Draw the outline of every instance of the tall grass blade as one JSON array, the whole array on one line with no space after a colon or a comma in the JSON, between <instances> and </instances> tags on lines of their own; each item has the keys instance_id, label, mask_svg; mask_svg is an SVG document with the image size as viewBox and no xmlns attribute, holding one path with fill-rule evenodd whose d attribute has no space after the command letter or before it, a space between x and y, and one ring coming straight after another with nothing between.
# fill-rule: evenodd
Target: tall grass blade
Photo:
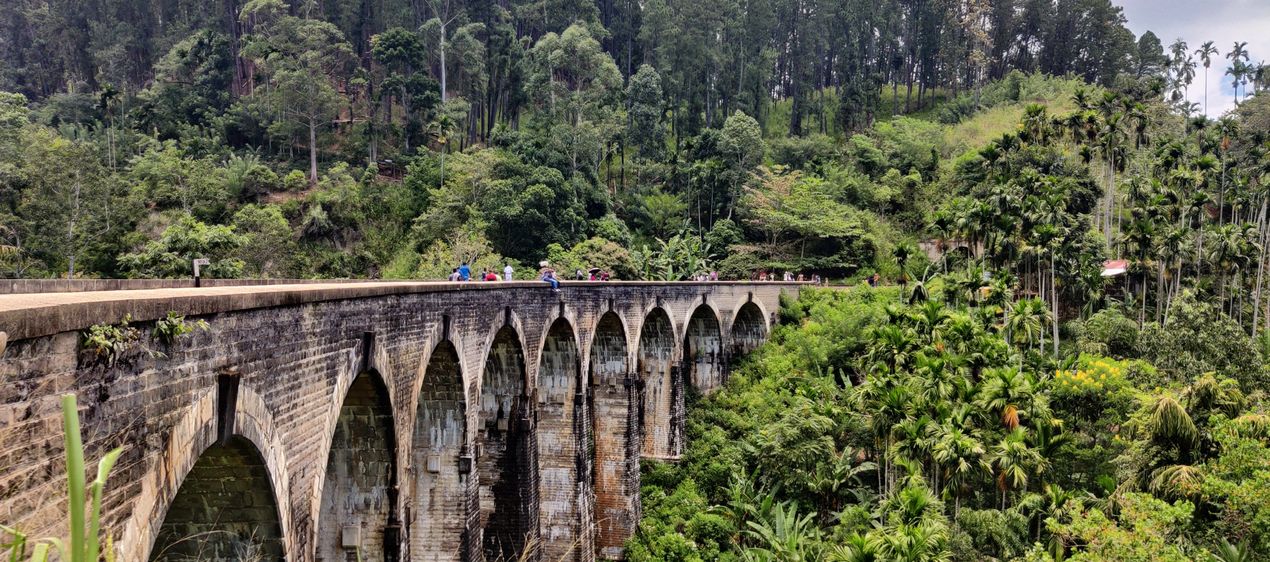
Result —
<instances>
[{"instance_id":1,"label":"tall grass blade","mask_svg":"<svg viewBox=\"0 0 1270 562\"><path fill-rule=\"evenodd\" d=\"M69 562L91 562L86 556L88 551L85 547L85 475L82 443L77 412L77 403L75 394L68 394L62 397L62 403L67 467L69 502L68 508L69 514L70 542Z\"/></svg>"},{"instance_id":2,"label":"tall grass blade","mask_svg":"<svg viewBox=\"0 0 1270 562\"><path fill-rule=\"evenodd\" d=\"M121 448L115 448L99 461L97 475L91 486L92 502L87 541L87 553L86 562L96 562L99 558L100 519L103 490L109 473L124 450Z\"/></svg>"}]
</instances>

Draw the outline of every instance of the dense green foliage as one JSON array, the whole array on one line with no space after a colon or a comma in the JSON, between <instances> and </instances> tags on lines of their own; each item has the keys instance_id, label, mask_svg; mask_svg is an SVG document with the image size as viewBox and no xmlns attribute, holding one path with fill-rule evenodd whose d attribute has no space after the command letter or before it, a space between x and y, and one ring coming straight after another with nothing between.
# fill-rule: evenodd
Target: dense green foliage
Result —
<instances>
[{"instance_id":1,"label":"dense green foliage","mask_svg":"<svg viewBox=\"0 0 1270 562\"><path fill-rule=\"evenodd\" d=\"M1155 264L1166 220L1190 230L1219 229L1162 273L1197 274L1237 318L1255 307L1244 224L1255 221L1260 200L1256 131L1264 130L1263 76L1242 46L1223 55L1209 44L1199 50L1205 78L1216 54L1250 99L1230 122L1186 127L1184 98L1200 64L1185 44L1162 45L1152 33L1135 39L1109 0L918 2L511 1L295 0L95 0L66 3L20 0L0 5L0 91L0 133L0 276L184 276L193 257L211 258L210 276L443 277L458 261L525 269L548 257L567 267L599 265L620 276L679 279L715 269L732 278L781 269L836 278L902 273L892 251L916 240L990 230L991 253L1013 262L1027 292L1045 283L1041 239L1060 246L1050 282L1079 306L1095 299L1089 273L1101 259L1082 230L1097 224L1108 250ZM1036 208L1061 193L1069 212L1082 214L1105 193L1098 216L1064 218L1053 232L1035 232L1032 216L1014 224L970 204L1008 196L1003 212ZM1223 212L1214 217L1150 206L1158 182L1194 208L1193 191L1207 192ZM1178 290L1150 291L1143 266L1134 268L1137 300L1169 303Z\"/></svg>"},{"instance_id":2,"label":"dense green foliage","mask_svg":"<svg viewBox=\"0 0 1270 562\"><path fill-rule=\"evenodd\" d=\"M1256 376L1262 361L1250 338L1204 322L1189 325L1196 338L1171 351L1196 359L1167 381L1150 362L1079 353L1086 340L1063 347L1063 359L1054 359L1035 343L1047 319L1036 301L964 303L955 283L931 282L930 299L903 304L896 289L809 290L785 307L772 339L736 368L724 389L689 406L687 449L678 465L649 460L644 467L644 518L628 549L630 560L893 561L960 560L1208 560L1235 552L1262 561L1270 550L1270 529L1265 523L1270 466L1270 435L1262 386L1245 393L1236 380L1222 375L1224 358L1204 355L1210 338L1231 337L1252 350L1251 361L1231 374ZM1087 322L1088 342L1116 331L1110 309ZM1146 356L1151 353L1130 342L1123 349Z\"/></svg>"}]
</instances>

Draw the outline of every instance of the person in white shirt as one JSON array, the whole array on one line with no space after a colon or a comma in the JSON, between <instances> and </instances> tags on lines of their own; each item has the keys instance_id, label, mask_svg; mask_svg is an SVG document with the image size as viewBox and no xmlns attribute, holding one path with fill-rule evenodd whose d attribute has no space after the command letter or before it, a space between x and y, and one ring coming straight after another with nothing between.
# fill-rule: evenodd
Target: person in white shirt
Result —
<instances>
[{"instance_id":1,"label":"person in white shirt","mask_svg":"<svg viewBox=\"0 0 1270 562\"><path fill-rule=\"evenodd\" d=\"M503 271L503 281L513 281L513 269L511 265L507 264Z\"/></svg>"}]
</instances>

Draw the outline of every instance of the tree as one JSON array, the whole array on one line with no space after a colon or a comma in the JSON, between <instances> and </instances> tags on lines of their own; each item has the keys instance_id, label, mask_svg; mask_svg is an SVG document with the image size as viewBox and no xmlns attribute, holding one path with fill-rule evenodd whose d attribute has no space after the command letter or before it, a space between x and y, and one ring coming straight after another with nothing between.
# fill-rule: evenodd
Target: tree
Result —
<instances>
[{"instance_id":1,"label":"tree","mask_svg":"<svg viewBox=\"0 0 1270 562\"><path fill-rule=\"evenodd\" d=\"M581 160L589 164L588 168L597 175L608 146L620 129L616 104L621 88L621 76L613 60L602 48L585 25L575 24L568 27L562 34L548 33L538 40L526 57L526 90L541 116L538 124L546 135L562 137L565 152L570 156L570 172L577 173Z\"/></svg>"},{"instance_id":2,"label":"tree","mask_svg":"<svg viewBox=\"0 0 1270 562\"><path fill-rule=\"evenodd\" d=\"M1102 560L1114 560L1126 562L1181 562L1193 560L1178 544L1177 537L1184 535L1194 513L1194 505L1188 502L1167 503L1144 494L1127 494L1118 501L1121 511L1118 518L1112 519L1101 510L1086 506L1086 502L1076 500L1069 508L1068 513L1053 525L1055 535L1068 544L1081 544L1065 559L1077 562L1092 562Z\"/></svg>"},{"instance_id":3,"label":"tree","mask_svg":"<svg viewBox=\"0 0 1270 562\"><path fill-rule=\"evenodd\" d=\"M1045 460L1037 451L1028 445L1023 428L1015 428L990 450L990 463L996 475L996 481L1001 494L1001 508L1005 509L1009 491L1025 492L1028 488L1031 474L1039 474L1045 470Z\"/></svg>"},{"instance_id":4,"label":"tree","mask_svg":"<svg viewBox=\"0 0 1270 562\"><path fill-rule=\"evenodd\" d=\"M92 246L118 243L110 238L121 235L111 227L112 211L109 199L115 179L108 176L87 144L62 139L45 128L32 128L20 136L23 145L17 154L19 166L9 180L19 180L16 207L18 231L14 246L45 261L52 271L63 271L72 278L84 271L81 263Z\"/></svg>"},{"instance_id":5,"label":"tree","mask_svg":"<svg viewBox=\"0 0 1270 562\"><path fill-rule=\"evenodd\" d=\"M1205 94L1204 103L1204 111L1207 116L1208 110L1208 71L1211 66L1212 60L1212 56L1219 53L1213 41L1206 41L1195 52L1200 58L1205 70L1204 75Z\"/></svg>"},{"instance_id":6,"label":"tree","mask_svg":"<svg viewBox=\"0 0 1270 562\"><path fill-rule=\"evenodd\" d=\"M147 206L159 210L178 209L183 213L211 221L220 220L227 202L226 182L222 172L210 160L189 156L174 140L149 145L129 162L130 167L128 178L137 186L136 193L142 197Z\"/></svg>"},{"instance_id":7,"label":"tree","mask_svg":"<svg viewBox=\"0 0 1270 562\"><path fill-rule=\"evenodd\" d=\"M1141 78L1163 76L1169 60L1165 54L1163 46L1159 38L1152 31L1147 31L1138 39L1136 57L1136 77Z\"/></svg>"},{"instance_id":8,"label":"tree","mask_svg":"<svg viewBox=\"0 0 1270 562\"><path fill-rule=\"evenodd\" d=\"M257 86L260 95L281 118L276 125L297 126L307 131L309 159L309 181L314 184L318 182L317 132L336 117L346 99L334 85L345 77L353 60L353 51L339 30L330 23L280 14L284 8L281 0L253 0L243 7L242 19L252 18L256 20L256 29L247 39L244 54L253 59L269 78L268 83Z\"/></svg>"},{"instance_id":9,"label":"tree","mask_svg":"<svg viewBox=\"0 0 1270 562\"><path fill-rule=\"evenodd\" d=\"M398 99L402 104L406 122L405 131L403 135L404 149L409 153L411 132L420 129L420 114L429 111L436 102L437 85L422 70L425 57L425 48L419 35L402 28L395 27L373 37L371 41L371 52L376 61L383 65L388 72L381 86L388 91L396 91Z\"/></svg>"},{"instance_id":10,"label":"tree","mask_svg":"<svg viewBox=\"0 0 1270 562\"><path fill-rule=\"evenodd\" d=\"M726 199L726 218L731 220L734 204L741 194L741 188L751 176L755 167L762 161L765 149L761 128L756 121L738 110L725 121L719 140L719 149L728 166L727 175L731 190ZM707 226L713 226L713 219Z\"/></svg>"},{"instance_id":11,"label":"tree","mask_svg":"<svg viewBox=\"0 0 1270 562\"><path fill-rule=\"evenodd\" d=\"M747 210L745 220L764 236L763 242L755 247L768 261L767 265L774 269L822 271L829 275L855 271L873 257L873 249L866 239L864 228L854 209L835 200L826 182L817 177L760 168L757 180L747 191L743 205Z\"/></svg>"},{"instance_id":12,"label":"tree","mask_svg":"<svg viewBox=\"0 0 1270 562\"><path fill-rule=\"evenodd\" d=\"M243 273L253 277L286 277L290 272L290 262L296 249L296 244L291 227L277 205L248 205L235 212L231 222L234 232L243 236L240 246L235 254L243 263Z\"/></svg>"},{"instance_id":13,"label":"tree","mask_svg":"<svg viewBox=\"0 0 1270 562\"><path fill-rule=\"evenodd\" d=\"M664 152L665 144L665 133L663 124L664 106L661 77L652 66L645 64L629 79L626 91L629 121L627 128L627 135L631 143L636 147L638 155L643 158L655 158Z\"/></svg>"},{"instance_id":14,"label":"tree","mask_svg":"<svg viewBox=\"0 0 1270 562\"><path fill-rule=\"evenodd\" d=\"M942 474L941 478L945 485L943 492L945 496L951 496L954 502L953 517L955 521L960 510L961 500L967 489L981 475L990 472L991 466L986 457L986 449L976 436L957 427L940 426L937 430L937 436L932 451L932 456Z\"/></svg>"},{"instance_id":15,"label":"tree","mask_svg":"<svg viewBox=\"0 0 1270 562\"><path fill-rule=\"evenodd\" d=\"M239 249L247 242L247 238L235 232L232 226L210 226L190 216L183 216L164 230L159 239L150 241L136 251L119 256L120 265L129 277L179 278L193 276L191 261L197 258L207 258L212 262L201 270L201 275L212 278L234 278L243 275L244 262L235 256Z\"/></svg>"}]
</instances>

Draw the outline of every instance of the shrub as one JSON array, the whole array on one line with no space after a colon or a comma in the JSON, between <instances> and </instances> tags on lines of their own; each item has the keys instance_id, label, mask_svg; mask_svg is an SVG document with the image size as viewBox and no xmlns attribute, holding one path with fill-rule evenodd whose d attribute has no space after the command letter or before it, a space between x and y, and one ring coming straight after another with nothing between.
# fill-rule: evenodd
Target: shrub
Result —
<instances>
[{"instance_id":1,"label":"shrub","mask_svg":"<svg viewBox=\"0 0 1270 562\"><path fill-rule=\"evenodd\" d=\"M140 339L140 331L130 325L131 319L130 314L126 314L117 325L105 323L96 324L88 328L84 333L83 347L92 352L95 361L112 366L122 357L137 344Z\"/></svg>"},{"instance_id":2,"label":"shrub","mask_svg":"<svg viewBox=\"0 0 1270 562\"><path fill-rule=\"evenodd\" d=\"M292 170L286 174L283 180L283 187L288 191L301 191L308 186L308 180L307 176L303 171L297 170Z\"/></svg>"},{"instance_id":3,"label":"shrub","mask_svg":"<svg viewBox=\"0 0 1270 562\"><path fill-rule=\"evenodd\" d=\"M1240 325L1210 304L1198 301L1193 291L1185 291L1174 303L1169 316L1163 325L1152 323L1145 326L1140 336L1142 356L1158 368L1161 373L1176 381L1185 381L1206 372L1213 371L1237 379L1246 391L1264 387L1262 376L1260 350Z\"/></svg>"},{"instance_id":4,"label":"shrub","mask_svg":"<svg viewBox=\"0 0 1270 562\"><path fill-rule=\"evenodd\" d=\"M1139 332L1136 323L1122 314L1118 309L1103 309L1077 325L1077 346L1083 352L1106 355L1122 358L1136 357Z\"/></svg>"},{"instance_id":5,"label":"shrub","mask_svg":"<svg viewBox=\"0 0 1270 562\"><path fill-rule=\"evenodd\" d=\"M179 339L187 336L197 330L205 331L209 329L207 322L201 319L193 322L187 323L184 315L180 315L173 311L169 311L164 319L157 320L151 336L168 347Z\"/></svg>"}]
</instances>

